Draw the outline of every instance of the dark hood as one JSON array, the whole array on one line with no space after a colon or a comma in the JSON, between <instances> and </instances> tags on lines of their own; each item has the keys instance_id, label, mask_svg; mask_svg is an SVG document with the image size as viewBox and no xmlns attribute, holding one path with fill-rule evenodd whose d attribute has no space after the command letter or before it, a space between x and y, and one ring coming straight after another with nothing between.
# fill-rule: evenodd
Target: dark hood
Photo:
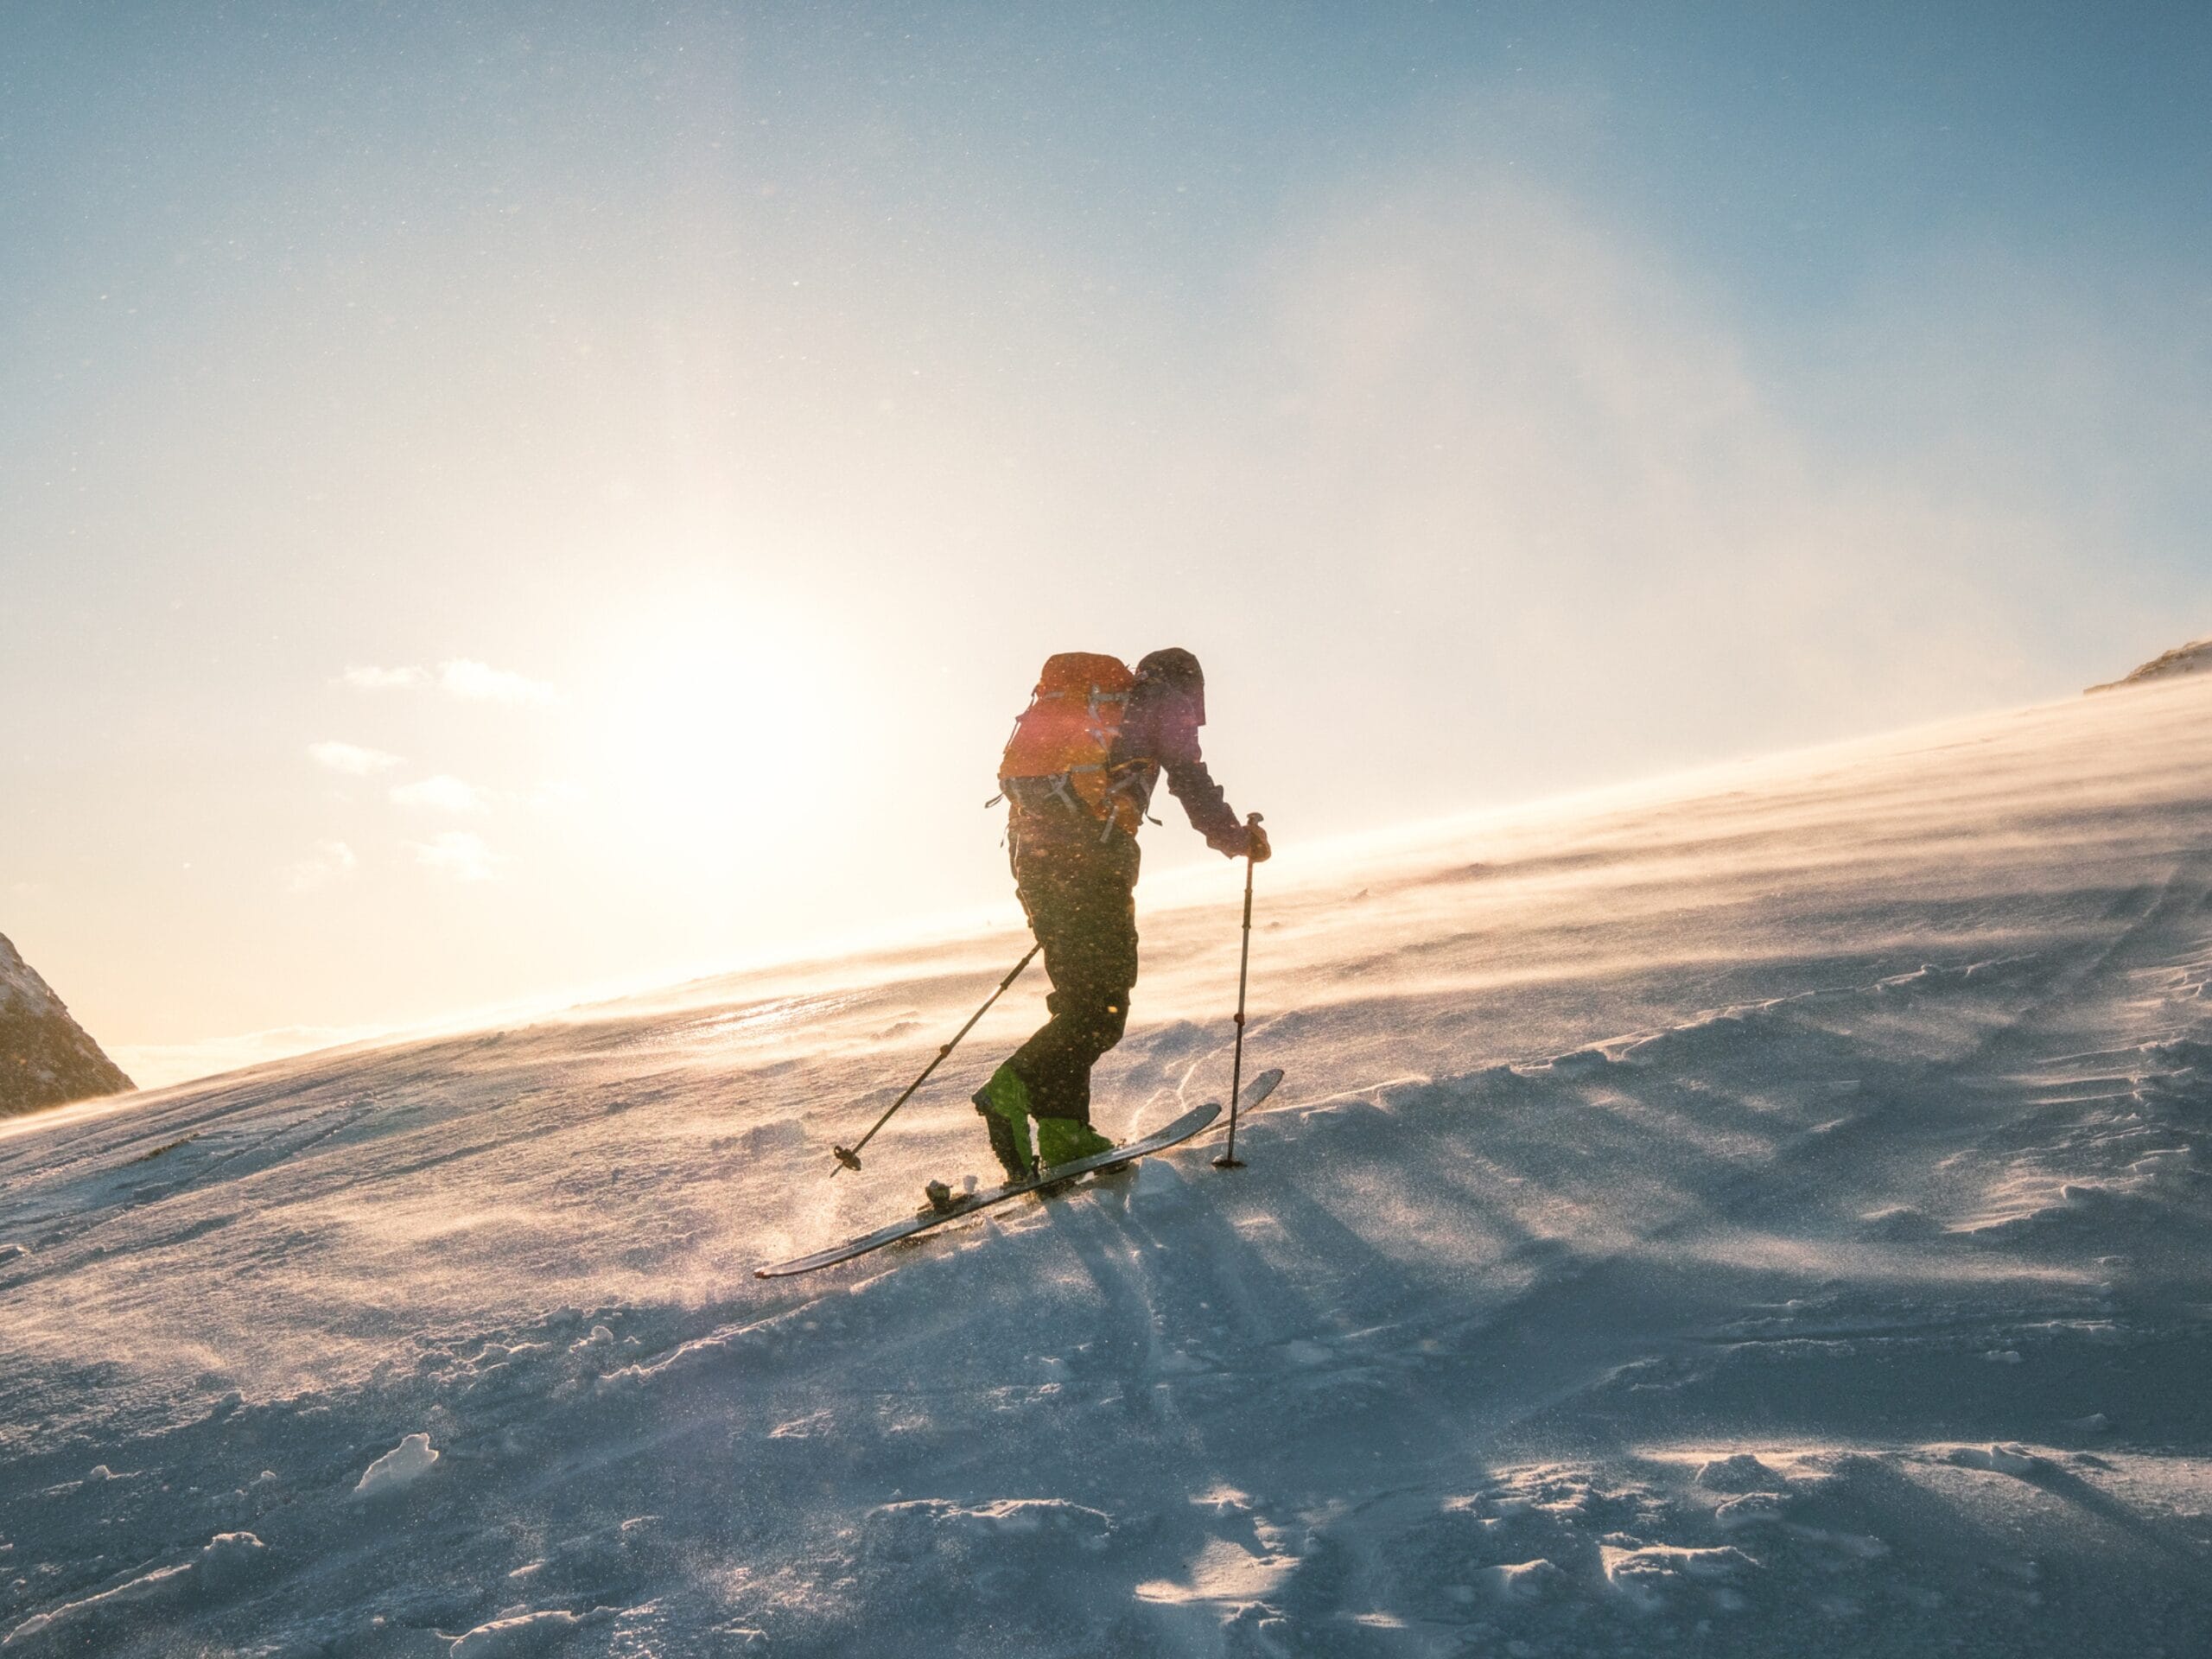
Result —
<instances>
[{"instance_id":1,"label":"dark hood","mask_svg":"<svg viewBox=\"0 0 2212 1659\"><path fill-rule=\"evenodd\" d=\"M1179 702L1185 706L1193 727L1205 725L1205 683L1202 667L1192 652L1172 646L1148 653L1136 665L1137 698L1147 703Z\"/></svg>"}]
</instances>

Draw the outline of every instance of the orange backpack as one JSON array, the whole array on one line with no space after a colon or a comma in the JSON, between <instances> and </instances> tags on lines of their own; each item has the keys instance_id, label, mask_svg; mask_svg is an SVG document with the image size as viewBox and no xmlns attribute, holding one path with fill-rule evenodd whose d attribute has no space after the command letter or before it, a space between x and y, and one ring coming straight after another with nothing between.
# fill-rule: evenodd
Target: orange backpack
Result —
<instances>
[{"instance_id":1,"label":"orange backpack","mask_svg":"<svg viewBox=\"0 0 2212 1659\"><path fill-rule=\"evenodd\" d=\"M1116 658L1092 653L1070 652L1052 655L1045 664L1027 709L1019 718L1003 753L999 774L1001 790L1024 809L1042 810L1051 802L1135 834L1142 811L1127 795L1111 790L1108 763L1135 677Z\"/></svg>"}]
</instances>

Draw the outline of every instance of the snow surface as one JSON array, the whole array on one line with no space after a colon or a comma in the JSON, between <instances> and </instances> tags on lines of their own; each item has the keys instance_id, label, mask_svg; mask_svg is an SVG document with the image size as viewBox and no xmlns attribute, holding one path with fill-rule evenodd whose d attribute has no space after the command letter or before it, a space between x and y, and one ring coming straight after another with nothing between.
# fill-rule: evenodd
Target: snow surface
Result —
<instances>
[{"instance_id":1,"label":"snow surface","mask_svg":"<svg viewBox=\"0 0 2212 1659\"><path fill-rule=\"evenodd\" d=\"M441 1454L430 1446L427 1433L407 1435L398 1446L371 1463L354 1488L358 1497L378 1497L403 1491L431 1470Z\"/></svg>"},{"instance_id":2,"label":"snow surface","mask_svg":"<svg viewBox=\"0 0 2212 1659\"><path fill-rule=\"evenodd\" d=\"M2212 1640L2212 682L2196 677L1424 830L1262 870L1248 1061L1289 1076L1238 1136L1249 1168L1213 1171L1215 1138L1050 1202L1023 1201L812 1278L758 1283L749 1268L878 1224L988 1156L964 1094L1036 1015L1040 984L1020 986L850 1173L830 1179L830 1147L865 1125L1020 952L1010 933L753 975L530 1027L324 1057L0 1126L0 1643L16 1653L1095 1655L2205 1654ZM1102 1120L1117 1135L1146 1129L1226 1085L1238 893L1226 865L1194 903L1149 899L1137 1025L1101 1073Z\"/></svg>"}]
</instances>

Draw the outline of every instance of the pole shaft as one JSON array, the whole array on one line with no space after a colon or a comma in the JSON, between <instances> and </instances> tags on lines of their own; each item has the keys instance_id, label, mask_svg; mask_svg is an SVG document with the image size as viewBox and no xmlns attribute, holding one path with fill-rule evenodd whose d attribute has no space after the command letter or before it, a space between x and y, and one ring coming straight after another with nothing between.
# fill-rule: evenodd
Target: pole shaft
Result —
<instances>
[{"instance_id":1,"label":"pole shaft","mask_svg":"<svg viewBox=\"0 0 2212 1659\"><path fill-rule=\"evenodd\" d=\"M1253 902L1255 861L1249 849L1246 856L1247 872L1243 899L1238 995L1235 1022L1235 1036L1230 1126L1223 1163L1233 1166L1236 1161L1234 1146L1241 1094L1242 1050L1246 1020L1246 1003ZM1256 812L1248 819L1248 828L1261 822Z\"/></svg>"},{"instance_id":2,"label":"pole shaft","mask_svg":"<svg viewBox=\"0 0 2212 1659\"><path fill-rule=\"evenodd\" d=\"M891 1104L854 1147L849 1149L855 1157L906 1102L928 1080L934 1071L1033 961L1041 949L1041 943L1034 944L1007 975L986 1001L949 1041L944 1044L925 1069ZM845 1165L841 1161L831 1172L832 1176Z\"/></svg>"}]
</instances>

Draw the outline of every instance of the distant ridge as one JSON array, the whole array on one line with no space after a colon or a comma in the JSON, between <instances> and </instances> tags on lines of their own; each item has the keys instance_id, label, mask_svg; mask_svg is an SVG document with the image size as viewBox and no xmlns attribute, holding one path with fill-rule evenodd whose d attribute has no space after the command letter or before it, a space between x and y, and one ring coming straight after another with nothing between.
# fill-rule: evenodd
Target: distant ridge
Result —
<instances>
[{"instance_id":1,"label":"distant ridge","mask_svg":"<svg viewBox=\"0 0 2212 1659\"><path fill-rule=\"evenodd\" d=\"M2141 665L2120 680L2088 688L2089 695L2150 680L2177 677L2212 670L2212 636L2206 636L2167 652Z\"/></svg>"},{"instance_id":2,"label":"distant ridge","mask_svg":"<svg viewBox=\"0 0 2212 1659\"><path fill-rule=\"evenodd\" d=\"M67 1007L3 934L0 936L0 1116L12 1116L81 1099L128 1091L135 1086L69 1014Z\"/></svg>"}]
</instances>

